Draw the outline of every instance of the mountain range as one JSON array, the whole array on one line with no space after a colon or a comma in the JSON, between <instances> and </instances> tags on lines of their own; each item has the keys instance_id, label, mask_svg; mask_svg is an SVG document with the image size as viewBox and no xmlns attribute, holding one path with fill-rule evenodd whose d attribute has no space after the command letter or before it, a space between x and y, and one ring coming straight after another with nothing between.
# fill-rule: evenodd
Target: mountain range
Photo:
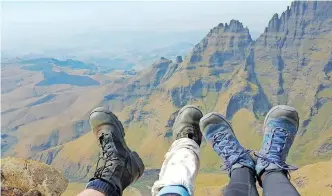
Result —
<instances>
[{"instance_id":1,"label":"mountain range","mask_svg":"<svg viewBox=\"0 0 332 196\"><path fill-rule=\"evenodd\" d=\"M91 177L98 154L98 148L89 127L88 120L89 113L94 107L101 106L109 107L121 120L126 130L126 140L129 146L138 152L143 159L148 170L144 178L133 186L143 195L149 194L143 188L150 185L157 176L164 155L172 141L172 125L179 109L187 104L198 105L204 114L213 111L222 113L231 122L240 141L245 147L256 150L260 149L262 136L262 125L265 115L272 106L279 104L286 104L295 107L299 113L300 119L299 133L293 145L288 159L289 163L303 166L317 162L331 160L332 156L332 2L312 1L295 1L280 15L274 14L265 30L256 40L252 39L248 28L235 19L227 23L221 23L211 29L208 33L192 50L185 58L179 56L174 59L161 58L142 71L121 71L91 72L92 66L71 60L54 60L28 62L16 59L2 64L2 113L1 136L2 156L14 156L33 159L49 164L62 171L71 182L82 183ZM201 178L212 178L219 173L220 160L208 146L203 142L201 149Z\"/></svg>"}]
</instances>

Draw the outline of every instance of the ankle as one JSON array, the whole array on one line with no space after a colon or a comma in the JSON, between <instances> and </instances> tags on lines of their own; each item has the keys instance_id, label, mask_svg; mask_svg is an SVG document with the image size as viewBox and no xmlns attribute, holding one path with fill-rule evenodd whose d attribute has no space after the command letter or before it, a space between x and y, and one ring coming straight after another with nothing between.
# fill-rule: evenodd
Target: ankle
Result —
<instances>
[{"instance_id":1,"label":"ankle","mask_svg":"<svg viewBox=\"0 0 332 196\"><path fill-rule=\"evenodd\" d=\"M115 185L102 179L94 178L87 184L86 189L92 189L105 194L106 195L116 195L117 192L117 195L120 195L121 193L120 189Z\"/></svg>"},{"instance_id":2,"label":"ankle","mask_svg":"<svg viewBox=\"0 0 332 196\"><path fill-rule=\"evenodd\" d=\"M254 168L246 166L247 165L242 165L240 166L242 167L234 166L236 167L232 167L230 174L231 177L232 175L233 174L239 172L249 172L252 176L256 176L256 172ZM240 165L241 164L234 164L236 165Z\"/></svg>"},{"instance_id":3,"label":"ankle","mask_svg":"<svg viewBox=\"0 0 332 196\"><path fill-rule=\"evenodd\" d=\"M273 169L269 170L264 170L261 174L261 176L260 174L262 180L268 176L274 174L279 173L277 174L281 174L287 177L288 179L289 175L287 174L289 174L287 170L277 169Z\"/></svg>"},{"instance_id":4,"label":"ankle","mask_svg":"<svg viewBox=\"0 0 332 196\"><path fill-rule=\"evenodd\" d=\"M180 185L169 185L171 186L166 186L161 189L158 194L158 196L171 195L175 195L190 196L186 188Z\"/></svg>"},{"instance_id":5,"label":"ankle","mask_svg":"<svg viewBox=\"0 0 332 196\"><path fill-rule=\"evenodd\" d=\"M273 175L277 174L282 175L289 179L289 172L287 170L277 169L267 169L269 170L264 169L261 173L257 175L257 180L260 186L262 187L263 181L268 177L271 175Z\"/></svg>"}]
</instances>

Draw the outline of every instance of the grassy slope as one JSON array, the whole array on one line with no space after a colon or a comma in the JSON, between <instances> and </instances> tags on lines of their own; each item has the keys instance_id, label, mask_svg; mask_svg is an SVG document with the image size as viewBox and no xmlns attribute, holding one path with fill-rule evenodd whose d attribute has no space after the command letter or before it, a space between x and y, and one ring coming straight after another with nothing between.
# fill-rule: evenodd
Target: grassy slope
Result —
<instances>
[{"instance_id":1,"label":"grassy slope","mask_svg":"<svg viewBox=\"0 0 332 196\"><path fill-rule=\"evenodd\" d=\"M332 152L330 151L326 153L320 153L319 150L322 145L327 144L331 144L332 132L331 122L332 120L332 103L330 102L322 107L315 116L313 116L308 128L309 131L301 137L297 137L291 152L290 157L291 161L296 163L300 165L304 165L309 163L313 163L317 160L329 160L332 156Z\"/></svg>"},{"instance_id":2,"label":"grassy slope","mask_svg":"<svg viewBox=\"0 0 332 196\"><path fill-rule=\"evenodd\" d=\"M306 196L315 195L319 196L323 196L332 195L332 183L331 185L332 179L332 160L325 162L314 163L316 164L307 165L292 173L292 180L296 187L299 191L301 195Z\"/></svg>"}]
</instances>

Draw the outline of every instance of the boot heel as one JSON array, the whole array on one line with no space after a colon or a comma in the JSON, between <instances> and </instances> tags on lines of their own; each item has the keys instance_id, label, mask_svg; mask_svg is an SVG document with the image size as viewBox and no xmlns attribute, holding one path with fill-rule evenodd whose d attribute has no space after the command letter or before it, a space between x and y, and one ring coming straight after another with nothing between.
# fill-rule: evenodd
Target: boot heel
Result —
<instances>
[{"instance_id":1,"label":"boot heel","mask_svg":"<svg viewBox=\"0 0 332 196\"><path fill-rule=\"evenodd\" d=\"M138 175L137 179L142 176L143 172L144 174L145 167L143 162L139 155L135 152L131 152L132 156L132 157L135 161L136 165L138 166L139 172L139 177Z\"/></svg>"}]
</instances>

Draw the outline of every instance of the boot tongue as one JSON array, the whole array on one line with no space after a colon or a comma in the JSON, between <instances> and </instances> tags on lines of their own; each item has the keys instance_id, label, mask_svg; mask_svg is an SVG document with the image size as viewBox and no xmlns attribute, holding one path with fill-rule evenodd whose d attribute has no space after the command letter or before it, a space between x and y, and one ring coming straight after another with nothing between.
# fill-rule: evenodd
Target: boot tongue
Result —
<instances>
[{"instance_id":1,"label":"boot tongue","mask_svg":"<svg viewBox=\"0 0 332 196\"><path fill-rule=\"evenodd\" d=\"M112 128L113 129L115 128L109 125L104 125L103 128L102 126L98 132L99 144L104 148L105 145L112 141L113 143L118 138L114 136L114 132L112 132Z\"/></svg>"},{"instance_id":2,"label":"boot tongue","mask_svg":"<svg viewBox=\"0 0 332 196\"><path fill-rule=\"evenodd\" d=\"M194 136L194 128L190 126L186 126L186 128L185 126L177 137L180 138L184 138L195 139L193 138Z\"/></svg>"},{"instance_id":3,"label":"boot tongue","mask_svg":"<svg viewBox=\"0 0 332 196\"><path fill-rule=\"evenodd\" d=\"M200 144L201 139L199 134L200 132L198 127L190 126L186 126L182 128L182 129L177 136L176 139L184 138L188 138L194 140L199 146Z\"/></svg>"}]
</instances>

